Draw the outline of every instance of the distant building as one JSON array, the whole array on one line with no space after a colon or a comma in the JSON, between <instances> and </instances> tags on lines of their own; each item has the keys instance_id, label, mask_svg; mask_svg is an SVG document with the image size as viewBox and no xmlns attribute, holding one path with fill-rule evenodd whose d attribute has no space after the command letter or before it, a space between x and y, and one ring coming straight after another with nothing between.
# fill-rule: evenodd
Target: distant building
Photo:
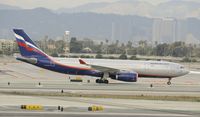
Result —
<instances>
[{"instance_id":1,"label":"distant building","mask_svg":"<svg viewBox=\"0 0 200 117\"><path fill-rule=\"evenodd\" d=\"M70 42L70 31L65 31L64 38L64 39L66 42Z\"/></svg>"},{"instance_id":2,"label":"distant building","mask_svg":"<svg viewBox=\"0 0 200 117\"><path fill-rule=\"evenodd\" d=\"M171 43L177 41L177 20L173 18L155 18L153 22L152 37L152 43L156 43L154 42L161 43Z\"/></svg>"},{"instance_id":3,"label":"distant building","mask_svg":"<svg viewBox=\"0 0 200 117\"><path fill-rule=\"evenodd\" d=\"M70 52L70 43L69 45L70 41L70 31L65 31L64 36L64 40L66 43L66 45L64 49L65 53L66 54Z\"/></svg>"},{"instance_id":4,"label":"distant building","mask_svg":"<svg viewBox=\"0 0 200 117\"><path fill-rule=\"evenodd\" d=\"M14 40L2 39L0 39L0 51L6 51L4 50L12 51L15 47L16 44Z\"/></svg>"},{"instance_id":5,"label":"distant building","mask_svg":"<svg viewBox=\"0 0 200 117\"><path fill-rule=\"evenodd\" d=\"M156 18L155 20L154 18L153 25L152 34L153 38L152 36L152 42L153 44L157 42L158 43L160 43L161 39L161 35L162 23L162 19L158 18Z\"/></svg>"},{"instance_id":6,"label":"distant building","mask_svg":"<svg viewBox=\"0 0 200 117\"><path fill-rule=\"evenodd\" d=\"M55 44L49 44L48 43L47 48L51 50L56 49L56 48Z\"/></svg>"}]
</instances>

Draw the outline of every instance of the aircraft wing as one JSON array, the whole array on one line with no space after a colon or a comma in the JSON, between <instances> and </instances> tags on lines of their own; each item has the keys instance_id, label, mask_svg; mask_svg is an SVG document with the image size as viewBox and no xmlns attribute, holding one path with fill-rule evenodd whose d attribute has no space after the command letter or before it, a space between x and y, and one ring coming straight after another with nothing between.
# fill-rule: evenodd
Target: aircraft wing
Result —
<instances>
[{"instance_id":1,"label":"aircraft wing","mask_svg":"<svg viewBox=\"0 0 200 117\"><path fill-rule=\"evenodd\" d=\"M118 69L117 69L109 67L102 66L89 64L84 61L81 59L79 59L79 63L85 65L89 66L94 69L101 71L105 73L112 72L116 72L120 70Z\"/></svg>"}]
</instances>

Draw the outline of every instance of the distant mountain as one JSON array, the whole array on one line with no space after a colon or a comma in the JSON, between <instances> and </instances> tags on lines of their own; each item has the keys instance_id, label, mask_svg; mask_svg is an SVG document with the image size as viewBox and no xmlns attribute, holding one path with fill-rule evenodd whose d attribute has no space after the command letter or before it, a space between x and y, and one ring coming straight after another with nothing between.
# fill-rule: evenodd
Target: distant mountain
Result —
<instances>
[{"instance_id":1,"label":"distant mountain","mask_svg":"<svg viewBox=\"0 0 200 117\"><path fill-rule=\"evenodd\" d=\"M170 0L167 2L163 2L157 5L153 5L148 2L143 1L139 0L118 0L120 1L112 2L105 2L93 3L93 2L79 6L71 8L61 8L57 10L53 11L56 13L86 13L90 12L94 13L107 14L127 15L137 15L139 16L152 18L157 17L173 17L179 19L184 19L192 17L199 18L200 18L200 2L191 1L187 0ZM1 9L12 10L17 10L21 9L19 7L0 4L0 11Z\"/></svg>"},{"instance_id":2,"label":"distant mountain","mask_svg":"<svg viewBox=\"0 0 200 117\"><path fill-rule=\"evenodd\" d=\"M0 10L3 9L7 9L8 11L8 9L12 10L17 9L22 9L19 7L13 6L2 4L0 4Z\"/></svg>"},{"instance_id":3,"label":"distant mountain","mask_svg":"<svg viewBox=\"0 0 200 117\"><path fill-rule=\"evenodd\" d=\"M56 11L58 13L77 13L86 12L90 12L99 8L102 8L110 4L108 3L101 2L99 3L92 3L86 4L73 8L61 8Z\"/></svg>"},{"instance_id":4,"label":"distant mountain","mask_svg":"<svg viewBox=\"0 0 200 117\"><path fill-rule=\"evenodd\" d=\"M152 23L152 19L147 18L138 16L125 16L110 14L83 13L67 13L57 14L47 9L40 8L30 10L0 10L0 38L13 37L12 30L13 27L20 28L24 28L33 38L40 39L47 35L54 38L58 36L64 36L64 31L68 30L71 32L71 36L86 37L96 39L103 39L103 40L112 38L116 40L126 41L129 40L139 40L140 38L148 40L152 37L151 35Z\"/></svg>"},{"instance_id":5,"label":"distant mountain","mask_svg":"<svg viewBox=\"0 0 200 117\"><path fill-rule=\"evenodd\" d=\"M25 29L28 34L30 34L32 38L36 39L40 39L47 35L54 39L59 36L60 37L64 36L64 31L70 31L71 36L74 36L84 38L84 37L93 39L98 40L102 40L109 39L118 40L122 42L130 40L131 41L145 40L149 41L152 40L152 36L153 24L154 19L135 15L125 15L109 14L87 13L56 13L53 11L43 8L38 8L34 9L29 9L5 10L0 10L0 38L13 38L12 28L21 28ZM186 19L181 19L177 20L178 30L177 38L182 41L191 39L196 40L200 40L200 19L196 18L188 18ZM167 38L163 41L166 42ZM172 40L171 38L167 40Z\"/></svg>"},{"instance_id":6,"label":"distant mountain","mask_svg":"<svg viewBox=\"0 0 200 117\"><path fill-rule=\"evenodd\" d=\"M194 2L179 0L173 0L171 1L159 4L154 10L152 13L152 16L157 17L155 16L162 17L175 17L180 19L181 18L195 17L199 18L200 16L200 3L198 2Z\"/></svg>"},{"instance_id":7,"label":"distant mountain","mask_svg":"<svg viewBox=\"0 0 200 117\"><path fill-rule=\"evenodd\" d=\"M70 13L79 12L77 13L88 12L101 13L108 14L112 14L129 15L136 15L145 16L149 16L149 15L153 9L154 6L146 2L143 2L135 0L121 0L121 1L110 3L91 3L87 4L72 8L68 8L64 9L64 8L58 10L57 12L62 13L60 12Z\"/></svg>"},{"instance_id":8,"label":"distant mountain","mask_svg":"<svg viewBox=\"0 0 200 117\"><path fill-rule=\"evenodd\" d=\"M136 0L123 0L119 1L110 3L92 3L76 7L68 9L64 9L64 8L58 10L57 12L68 13L80 12L78 13L86 12L90 12L99 13L110 14L131 15L135 15L151 17L174 17L180 19L191 17L195 17L199 18L200 16L200 3L198 2L189 1L177 0L173 0L156 5L153 5L147 2Z\"/></svg>"}]
</instances>

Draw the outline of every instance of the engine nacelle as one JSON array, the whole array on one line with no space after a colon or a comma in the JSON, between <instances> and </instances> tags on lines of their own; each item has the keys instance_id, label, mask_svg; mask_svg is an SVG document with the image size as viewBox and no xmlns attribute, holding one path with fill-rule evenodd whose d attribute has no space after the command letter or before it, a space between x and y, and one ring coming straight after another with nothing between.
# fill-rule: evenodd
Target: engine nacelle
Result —
<instances>
[{"instance_id":1,"label":"engine nacelle","mask_svg":"<svg viewBox=\"0 0 200 117\"><path fill-rule=\"evenodd\" d=\"M109 73L109 77L112 79L123 81L128 82L137 82L138 74L136 72L124 71L121 71L117 72Z\"/></svg>"}]
</instances>

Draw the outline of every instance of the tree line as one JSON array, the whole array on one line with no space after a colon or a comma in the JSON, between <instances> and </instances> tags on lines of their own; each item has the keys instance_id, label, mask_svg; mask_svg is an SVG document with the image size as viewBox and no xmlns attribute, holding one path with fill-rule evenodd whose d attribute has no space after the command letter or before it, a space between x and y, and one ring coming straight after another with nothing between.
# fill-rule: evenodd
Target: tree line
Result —
<instances>
[{"instance_id":1,"label":"tree line","mask_svg":"<svg viewBox=\"0 0 200 117\"><path fill-rule=\"evenodd\" d=\"M168 43L154 44L155 45L150 44L146 41L141 40L136 44L130 41L126 42L120 42L117 40L113 42L109 42L109 40L101 41L97 42L87 38L85 39L79 40L75 37L72 37L70 41L68 42L67 42L63 39L58 40L54 40L47 37L45 37L45 38L41 40L35 41L38 46L44 51L48 54L55 56L64 55L64 56L68 53L93 53L98 55L97 58L101 58L102 53L103 54L118 54L123 56L120 57L125 59L128 58L123 55L132 55L132 59L136 58L134 56L138 55L151 56L170 56L174 57L191 58L200 58L200 45L196 44L187 44L183 42L180 41L172 43ZM1 51L0 54L6 54L6 53L10 54L14 53L19 52L19 51L16 44L13 49L7 49L6 52Z\"/></svg>"},{"instance_id":2,"label":"tree line","mask_svg":"<svg viewBox=\"0 0 200 117\"><path fill-rule=\"evenodd\" d=\"M180 41L172 43L171 44L165 43L153 45L147 43L147 41L139 41L137 45L135 47L134 44L130 41L129 41L126 43L120 43L118 40L109 44L108 40L104 41L105 42L102 41L98 44L96 44L91 40L88 39L84 41L85 40L77 40L76 38L72 38L70 42L70 52L73 53L80 53L84 52L82 50L87 47L91 49L92 51L92 53L103 54L119 54L136 55L155 56L164 56L183 57L200 57L200 45L185 44L185 43Z\"/></svg>"}]
</instances>

